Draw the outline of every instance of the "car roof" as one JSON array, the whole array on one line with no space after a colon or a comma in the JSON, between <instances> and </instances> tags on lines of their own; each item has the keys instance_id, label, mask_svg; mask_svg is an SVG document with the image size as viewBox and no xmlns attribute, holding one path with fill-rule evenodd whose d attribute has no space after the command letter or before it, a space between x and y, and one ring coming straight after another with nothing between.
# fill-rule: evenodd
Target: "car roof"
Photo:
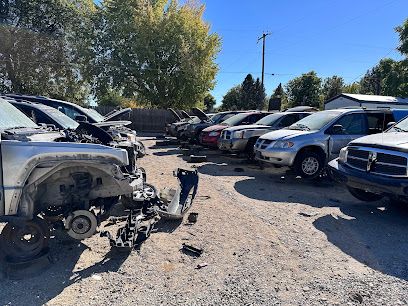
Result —
<instances>
[{"instance_id":1,"label":"car roof","mask_svg":"<svg viewBox=\"0 0 408 306\"><path fill-rule=\"evenodd\" d=\"M81 107L80 105L70 102L62 100L55 99L43 96L35 96L27 95L11 94L7 94L6 97L22 99L22 100L26 99L31 102L30 99L36 99L40 100L37 102L37 101L34 103L40 103L41 105L41 100L46 100L56 102L63 104L70 105L76 107Z\"/></svg>"}]
</instances>

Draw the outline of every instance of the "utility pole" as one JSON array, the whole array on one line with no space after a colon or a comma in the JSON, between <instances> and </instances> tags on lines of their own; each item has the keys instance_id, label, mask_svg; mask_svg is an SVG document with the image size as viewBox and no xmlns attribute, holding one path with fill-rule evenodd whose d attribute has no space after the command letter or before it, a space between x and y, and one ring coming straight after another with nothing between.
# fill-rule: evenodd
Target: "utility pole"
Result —
<instances>
[{"instance_id":1,"label":"utility pole","mask_svg":"<svg viewBox=\"0 0 408 306\"><path fill-rule=\"evenodd\" d=\"M272 33L269 32L267 33L264 32L262 36L258 38L258 43L261 39L263 42L262 60L262 75L261 80L262 88L264 85L264 74L265 56L265 45L266 37L272 34Z\"/></svg>"}]
</instances>

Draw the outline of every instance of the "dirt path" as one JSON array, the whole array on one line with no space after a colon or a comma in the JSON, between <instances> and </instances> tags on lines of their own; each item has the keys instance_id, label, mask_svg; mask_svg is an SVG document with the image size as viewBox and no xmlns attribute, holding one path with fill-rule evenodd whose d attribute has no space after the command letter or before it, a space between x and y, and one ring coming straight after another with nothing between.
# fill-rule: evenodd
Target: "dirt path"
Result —
<instances>
[{"instance_id":1,"label":"dirt path","mask_svg":"<svg viewBox=\"0 0 408 306\"><path fill-rule=\"evenodd\" d=\"M64 237L53 239L51 251L56 263L39 277L17 282L2 280L0 286L0 304L21 305L180 305L361 305L408 305L408 244L405 239L408 228L408 213L397 209L386 202L367 204L356 201L341 187L329 182L306 182L278 169L260 170L235 158L209 151L209 162L196 165L200 174L199 192L192 211L199 213L198 222L192 226L181 223L159 223L157 230L139 251L126 255L112 253L107 241L97 235L81 243ZM140 161L147 172L149 182L159 187L168 186L169 182L176 185L172 172L176 167L192 167L184 161L175 146L149 150L150 155ZM204 254L196 259L180 251L182 244L187 242L204 248ZM156 141L145 139L145 144L150 148ZM197 264L209 264L197 270Z\"/></svg>"}]
</instances>

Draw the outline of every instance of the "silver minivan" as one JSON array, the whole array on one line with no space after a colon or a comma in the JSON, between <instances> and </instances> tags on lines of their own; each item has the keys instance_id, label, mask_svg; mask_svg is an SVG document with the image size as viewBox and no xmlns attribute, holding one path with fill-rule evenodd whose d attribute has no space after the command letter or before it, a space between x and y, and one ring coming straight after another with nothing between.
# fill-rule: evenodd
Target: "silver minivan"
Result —
<instances>
[{"instance_id":1,"label":"silver minivan","mask_svg":"<svg viewBox=\"0 0 408 306\"><path fill-rule=\"evenodd\" d=\"M329 161L337 157L341 149L351 141L362 136L380 133L392 122L395 122L408 115L408 110L371 109L373 110L361 109L339 109L333 110L322 111L309 116L284 129L268 133L261 136L256 143L254 148L255 152L255 158L262 162L282 166L288 166L293 168L297 174L305 178L314 178L318 176L327 163Z\"/></svg>"}]
</instances>

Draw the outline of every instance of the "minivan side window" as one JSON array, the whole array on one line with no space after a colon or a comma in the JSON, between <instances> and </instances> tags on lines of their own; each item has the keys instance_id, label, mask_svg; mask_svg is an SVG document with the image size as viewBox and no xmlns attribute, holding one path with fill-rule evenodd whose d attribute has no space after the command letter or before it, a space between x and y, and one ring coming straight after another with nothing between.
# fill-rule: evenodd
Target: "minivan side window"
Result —
<instances>
[{"instance_id":1,"label":"minivan side window","mask_svg":"<svg viewBox=\"0 0 408 306\"><path fill-rule=\"evenodd\" d=\"M343 128L343 133L341 134L352 135L363 135L367 134L366 119L366 118L365 114L352 114L346 115L340 118L334 125L341 125Z\"/></svg>"},{"instance_id":2,"label":"minivan side window","mask_svg":"<svg viewBox=\"0 0 408 306\"><path fill-rule=\"evenodd\" d=\"M285 117L281 119L280 124L279 122L278 127L287 127L300 120L299 115L295 114L289 114L291 115L286 115Z\"/></svg>"}]
</instances>

